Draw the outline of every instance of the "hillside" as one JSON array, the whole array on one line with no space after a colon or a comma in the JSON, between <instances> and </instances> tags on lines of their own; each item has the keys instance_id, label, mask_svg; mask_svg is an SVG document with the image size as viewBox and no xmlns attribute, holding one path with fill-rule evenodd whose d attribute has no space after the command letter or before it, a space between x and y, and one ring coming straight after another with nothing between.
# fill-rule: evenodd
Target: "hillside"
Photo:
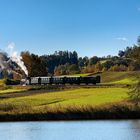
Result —
<instances>
[{"instance_id":1,"label":"hillside","mask_svg":"<svg viewBox=\"0 0 140 140\"><path fill-rule=\"evenodd\" d=\"M104 73L92 74L78 74L78 76L93 75L100 75L102 80L100 81L103 83L96 85L88 85L90 86L82 85L78 86L72 85L74 86L68 85L57 85L43 86L45 85L39 86L27 86L23 87L19 86L11 86L8 90L8 86L5 90L0 90L0 120L37 120L58 119L64 119L71 120L76 114L76 118L88 119L95 118L100 118L101 116L104 118L114 118L114 115L117 119L119 111L119 119L124 117L121 112L124 111L125 117L125 118L129 118L134 117L135 119L135 115L128 117L129 112L133 112L133 104L129 103L128 93L130 90L125 86L119 84L131 84L136 83L136 77L140 72L102 72ZM110 112L110 109L115 114L107 117ZM1 85L5 84L1 80ZM97 116L93 115L97 112ZM38 118L36 118L36 114L38 114ZM109 86L111 82L112 86ZM81 113L84 115L81 117Z\"/></svg>"},{"instance_id":2,"label":"hillside","mask_svg":"<svg viewBox=\"0 0 140 140\"><path fill-rule=\"evenodd\" d=\"M100 75L101 77L101 83L108 83L123 84L133 84L137 82L137 78L140 73L140 71L130 71L128 72L105 72L98 74L92 74L95 75Z\"/></svg>"},{"instance_id":3,"label":"hillside","mask_svg":"<svg viewBox=\"0 0 140 140\"><path fill-rule=\"evenodd\" d=\"M30 95L30 92L27 91L27 87L24 87L20 89L15 87L12 87L9 91L9 89L1 91L1 95L8 92L15 92L23 91L27 92L27 94L23 94L24 97L20 97L20 93L18 93L19 97L16 95L15 97L17 98L12 98L14 97L14 93L13 93L11 97L10 98L10 93L9 95L10 99L7 99L0 101L1 103L14 101L14 103L19 102L25 102L28 104L43 106L46 105L54 105L58 104L69 105L75 104L80 105L84 105L88 104L93 105L99 105L101 104L114 102L123 100L124 98L121 97L127 97L126 95L129 89L120 87L121 88L111 87L103 87L99 85L100 86L88 86L90 87L82 86L78 86L80 87L75 86L70 88L70 86L67 87L62 89L61 90L60 92L56 91L55 93L53 92L49 92L49 95L47 89L46 92L48 94L42 94L41 91L38 91L38 93L34 95ZM104 83L110 84L111 83L115 83L115 85L120 84L133 84L137 81L135 77L137 77L140 72L105 72L96 74L101 76L101 84ZM91 73L89 74L84 74L72 75L75 76L96 75ZM54 86L54 90L55 92L55 88ZM8 95L4 96L7 97L7 96ZM34 92L36 91L31 91Z\"/></svg>"}]
</instances>

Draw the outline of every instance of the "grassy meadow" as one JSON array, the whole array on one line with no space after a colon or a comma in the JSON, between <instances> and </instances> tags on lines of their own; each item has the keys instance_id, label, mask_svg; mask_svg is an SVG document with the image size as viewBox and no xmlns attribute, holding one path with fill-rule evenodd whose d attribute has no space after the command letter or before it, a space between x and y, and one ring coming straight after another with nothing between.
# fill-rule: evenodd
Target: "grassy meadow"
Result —
<instances>
[{"instance_id":1,"label":"grassy meadow","mask_svg":"<svg viewBox=\"0 0 140 140\"><path fill-rule=\"evenodd\" d=\"M58 119L82 119L80 115L84 115L83 119L90 119L99 118L103 115L107 117L104 118L111 118L110 109L113 114L114 112L113 118L116 118L116 115L121 114L121 112L128 113L127 115L132 117L130 112L134 112L137 113L132 103L130 102L128 97L129 87L137 82L137 76L140 72L105 72L100 74L102 79L102 83L97 85L91 85L87 86L83 85L79 86L69 86L71 85L61 86L55 85L44 87L45 86L38 87L40 86L11 86L7 88L5 86L2 81L0 86L5 88L0 90L0 120L4 120L3 118L3 117L8 118L6 120L21 120L28 120L29 117L31 118L29 120L34 120L35 116L33 115L37 115L39 119L35 119L35 120ZM19 117L20 115L20 119L15 119ZM107 113L110 116L106 116ZM88 74L91 75L93 74ZM117 117L120 118L122 117Z\"/></svg>"},{"instance_id":2,"label":"grassy meadow","mask_svg":"<svg viewBox=\"0 0 140 140\"><path fill-rule=\"evenodd\" d=\"M127 95L128 89L126 88L77 88L79 89L74 89L56 92L51 92L47 93L39 94L28 96L12 98L5 99L0 101L0 104L8 103L12 104L12 103L16 105L24 102L24 103L29 104L33 107L39 107L50 106L54 106L59 105L63 107L67 106L80 105L93 105L93 106L106 104L109 103L120 102L118 101L126 100L128 96Z\"/></svg>"},{"instance_id":3,"label":"grassy meadow","mask_svg":"<svg viewBox=\"0 0 140 140\"><path fill-rule=\"evenodd\" d=\"M101 77L101 83L105 83L110 84L110 83L125 84L129 84L131 85L137 82L137 78L140 74L140 72L138 71L131 71L127 72L104 72L96 75L100 75Z\"/></svg>"}]
</instances>

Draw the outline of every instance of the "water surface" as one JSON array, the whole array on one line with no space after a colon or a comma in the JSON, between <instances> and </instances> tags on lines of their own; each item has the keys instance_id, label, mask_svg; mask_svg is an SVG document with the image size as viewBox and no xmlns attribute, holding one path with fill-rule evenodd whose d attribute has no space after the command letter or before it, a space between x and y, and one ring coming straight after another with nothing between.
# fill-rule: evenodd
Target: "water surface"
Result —
<instances>
[{"instance_id":1,"label":"water surface","mask_svg":"<svg viewBox=\"0 0 140 140\"><path fill-rule=\"evenodd\" d=\"M14 122L6 123L0 123L0 140L140 140L140 120L128 120L126 121L76 121L62 122L64 121L56 122L18 122L12 123Z\"/></svg>"}]
</instances>

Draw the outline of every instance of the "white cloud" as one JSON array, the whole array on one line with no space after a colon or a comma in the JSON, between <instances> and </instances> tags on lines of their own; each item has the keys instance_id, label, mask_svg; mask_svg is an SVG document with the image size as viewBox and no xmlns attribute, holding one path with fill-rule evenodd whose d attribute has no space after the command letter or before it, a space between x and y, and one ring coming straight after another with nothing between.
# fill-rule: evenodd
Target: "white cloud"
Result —
<instances>
[{"instance_id":1,"label":"white cloud","mask_svg":"<svg viewBox=\"0 0 140 140\"><path fill-rule=\"evenodd\" d=\"M115 39L122 41L127 42L128 42L128 39L125 37L119 37Z\"/></svg>"},{"instance_id":2,"label":"white cloud","mask_svg":"<svg viewBox=\"0 0 140 140\"><path fill-rule=\"evenodd\" d=\"M8 45L8 49L14 50L13 49L15 48L15 43L13 42Z\"/></svg>"}]
</instances>

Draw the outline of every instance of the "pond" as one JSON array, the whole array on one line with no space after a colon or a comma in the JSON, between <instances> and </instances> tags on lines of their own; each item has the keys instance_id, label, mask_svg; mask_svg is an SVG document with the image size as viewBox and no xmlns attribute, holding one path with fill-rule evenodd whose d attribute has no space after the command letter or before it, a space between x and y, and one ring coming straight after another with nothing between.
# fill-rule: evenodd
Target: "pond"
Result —
<instances>
[{"instance_id":1,"label":"pond","mask_svg":"<svg viewBox=\"0 0 140 140\"><path fill-rule=\"evenodd\" d=\"M140 120L124 120L118 121L114 120L112 120L107 121L66 121L46 122L6 122L0 123L0 140L139 140L140 138Z\"/></svg>"}]
</instances>

